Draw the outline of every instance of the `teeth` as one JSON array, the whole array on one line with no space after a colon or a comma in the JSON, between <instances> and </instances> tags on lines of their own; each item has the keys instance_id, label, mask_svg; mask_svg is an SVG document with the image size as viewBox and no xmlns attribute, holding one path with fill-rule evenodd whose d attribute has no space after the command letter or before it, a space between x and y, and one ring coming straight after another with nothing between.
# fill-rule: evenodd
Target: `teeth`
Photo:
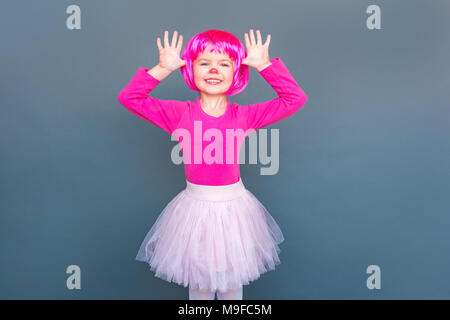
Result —
<instances>
[{"instance_id":1,"label":"teeth","mask_svg":"<svg viewBox=\"0 0 450 320\"><path fill-rule=\"evenodd\" d=\"M206 82L214 84L217 83L221 82L221 80L206 80Z\"/></svg>"}]
</instances>

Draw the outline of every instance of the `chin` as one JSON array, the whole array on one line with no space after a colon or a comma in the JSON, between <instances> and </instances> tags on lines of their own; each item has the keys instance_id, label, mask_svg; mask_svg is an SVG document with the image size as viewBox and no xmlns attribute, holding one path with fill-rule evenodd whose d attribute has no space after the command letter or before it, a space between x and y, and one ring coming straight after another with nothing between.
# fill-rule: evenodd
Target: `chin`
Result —
<instances>
[{"instance_id":1,"label":"chin","mask_svg":"<svg viewBox=\"0 0 450 320\"><path fill-rule=\"evenodd\" d=\"M205 93L218 95L219 94L223 94L229 89L225 90L223 88L219 89L219 87L217 90L213 90L210 88L199 88L200 90L201 91Z\"/></svg>"}]
</instances>

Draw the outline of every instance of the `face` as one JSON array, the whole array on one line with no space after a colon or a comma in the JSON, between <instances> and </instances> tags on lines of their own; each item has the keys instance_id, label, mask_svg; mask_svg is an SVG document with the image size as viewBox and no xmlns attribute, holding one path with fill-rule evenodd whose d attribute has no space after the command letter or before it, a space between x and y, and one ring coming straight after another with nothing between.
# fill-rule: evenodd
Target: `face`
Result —
<instances>
[{"instance_id":1,"label":"face","mask_svg":"<svg viewBox=\"0 0 450 320\"><path fill-rule=\"evenodd\" d=\"M230 58L228 54L224 54L216 52L210 52L211 48L211 44L209 44L202 53L199 53L197 59L193 61L193 66L194 80L197 87L201 92L213 95L223 94L225 92L229 89L232 83L234 71L234 61ZM219 79L220 83L216 81L209 83L206 80L211 78ZM212 70L214 67L217 71Z\"/></svg>"}]
</instances>

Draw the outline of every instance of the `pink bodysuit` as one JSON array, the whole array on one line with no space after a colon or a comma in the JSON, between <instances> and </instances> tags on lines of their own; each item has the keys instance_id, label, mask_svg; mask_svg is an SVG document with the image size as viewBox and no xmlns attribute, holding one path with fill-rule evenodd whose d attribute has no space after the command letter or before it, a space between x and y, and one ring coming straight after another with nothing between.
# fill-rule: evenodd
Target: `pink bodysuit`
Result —
<instances>
[{"instance_id":1,"label":"pink bodysuit","mask_svg":"<svg viewBox=\"0 0 450 320\"><path fill-rule=\"evenodd\" d=\"M200 105L200 96L193 101L163 100L148 96L150 92L161 82L149 74L147 68L140 67L135 75L118 96L119 102L132 113L152 124L168 132L180 143L183 155L186 179L191 183L205 185L225 185L238 182L240 178L239 157L239 151L244 138L253 131L270 125L287 118L297 112L307 102L307 96L299 86L279 57L270 60L272 64L259 72L277 93L279 97L268 101L242 106L228 101L227 109L223 115L216 117L207 114Z\"/></svg>"}]
</instances>

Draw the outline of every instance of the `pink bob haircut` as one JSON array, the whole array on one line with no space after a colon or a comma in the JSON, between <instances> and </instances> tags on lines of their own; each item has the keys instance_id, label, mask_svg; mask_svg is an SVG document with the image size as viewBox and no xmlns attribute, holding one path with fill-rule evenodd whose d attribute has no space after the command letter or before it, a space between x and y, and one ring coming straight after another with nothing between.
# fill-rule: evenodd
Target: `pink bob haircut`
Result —
<instances>
[{"instance_id":1,"label":"pink bob haircut","mask_svg":"<svg viewBox=\"0 0 450 320\"><path fill-rule=\"evenodd\" d=\"M224 94L227 95L234 95L244 90L248 83L249 77L249 70L248 65L241 64L242 61L247 55L244 47L238 38L229 32L215 29L211 29L202 32L196 35L189 40L181 56L181 59L185 60L186 64L180 68L182 74L188 87L195 91L200 91L195 84L193 70L193 61L198 57L199 53L204 51L210 42L211 44L211 52L215 51L224 54L228 54L230 58L234 60L234 67L235 65L233 80L231 86Z\"/></svg>"}]
</instances>

